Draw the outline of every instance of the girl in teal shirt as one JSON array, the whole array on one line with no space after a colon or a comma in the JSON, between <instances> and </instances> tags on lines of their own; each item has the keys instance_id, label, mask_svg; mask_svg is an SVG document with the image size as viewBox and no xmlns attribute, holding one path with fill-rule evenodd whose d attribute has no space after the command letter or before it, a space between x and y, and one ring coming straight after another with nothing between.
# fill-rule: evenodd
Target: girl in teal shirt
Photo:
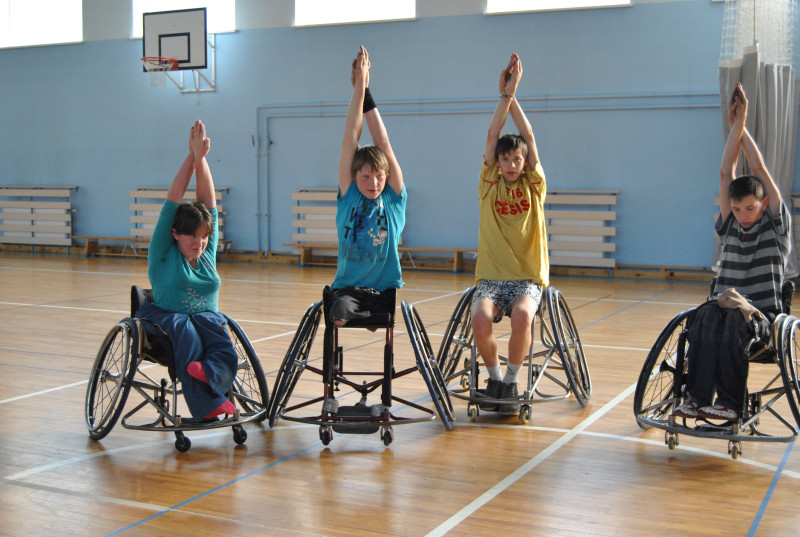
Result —
<instances>
[{"instance_id":1,"label":"girl in teal shirt","mask_svg":"<svg viewBox=\"0 0 800 537\"><path fill-rule=\"evenodd\" d=\"M154 303L144 303L136 316L148 319L161 327L172 339L176 374L182 385L183 395L194 419L210 419L223 414L234 414L235 408L225 395L230 389L238 364L238 359L227 331L225 316L218 312L219 275L216 270L216 252L218 236L217 213L214 184L206 158L211 146L203 124L199 119L191 128L189 143L190 151L171 184L148 249L148 274L153 291ZM196 175L196 203L181 203L193 175Z\"/></svg>"}]
</instances>

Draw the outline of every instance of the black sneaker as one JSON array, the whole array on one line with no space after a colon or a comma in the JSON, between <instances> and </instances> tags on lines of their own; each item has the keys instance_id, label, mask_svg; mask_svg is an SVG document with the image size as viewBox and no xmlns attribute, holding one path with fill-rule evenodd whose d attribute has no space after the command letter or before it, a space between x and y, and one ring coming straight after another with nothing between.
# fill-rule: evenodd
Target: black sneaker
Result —
<instances>
[{"instance_id":1,"label":"black sneaker","mask_svg":"<svg viewBox=\"0 0 800 537\"><path fill-rule=\"evenodd\" d=\"M517 389L517 383L505 384L507 383L502 383L500 399L517 401L519 397ZM515 402L513 403L502 404L498 405L498 412L503 415L512 415L518 413L520 410L520 404Z\"/></svg>"},{"instance_id":2,"label":"black sneaker","mask_svg":"<svg viewBox=\"0 0 800 537\"><path fill-rule=\"evenodd\" d=\"M503 385L502 381L498 380L489 379L485 390L483 393L487 398L495 400L501 398L501 392ZM497 411L497 403L479 403L479 409L487 411Z\"/></svg>"}]
</instances>

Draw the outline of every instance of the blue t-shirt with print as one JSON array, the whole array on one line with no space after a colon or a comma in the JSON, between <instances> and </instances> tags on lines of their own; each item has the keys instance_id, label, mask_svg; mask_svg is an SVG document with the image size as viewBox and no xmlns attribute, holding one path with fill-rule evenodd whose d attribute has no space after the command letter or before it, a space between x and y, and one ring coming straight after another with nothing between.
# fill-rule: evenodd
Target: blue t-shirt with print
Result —
<instances>
[{"instance_id":1,"label":"blue t-shirt with print","mask_svg":"<svg viewBox=\"0 0 800 537\"><path fill-rule=\"evenodd\" d=\"M405 225L405 213L407 197L405 185L399 195L388 185L376 200L371 200L362 195L355 182L352 182L345 193L338 198L336 221L338 236L338 262L336 275L331 288L336 289L346 287L367 287L382 291L403 286L402 275L398 251L399 240Z\"/></svg>"}]
</instances>

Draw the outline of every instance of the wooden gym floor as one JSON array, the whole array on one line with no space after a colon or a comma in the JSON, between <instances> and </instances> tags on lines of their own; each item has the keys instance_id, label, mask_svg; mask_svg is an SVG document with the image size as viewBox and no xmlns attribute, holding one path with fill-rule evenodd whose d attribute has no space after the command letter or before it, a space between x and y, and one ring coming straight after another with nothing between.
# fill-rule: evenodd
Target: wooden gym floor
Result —
<instances>
[{"instance_id":1,"label":"wooden gym floor","mask_svg":"<svg viewBox=\"0 0 800 537\"><path fill-rule=\"evenodd\" d=\"M266 424L249 424L246 444L236 447L229 428L189 434L193 445L187 453L176 452L173 434L132 431L118 424L102 442L89 439L84 421L84 400L90 365L107 330L128 312L130 285L148 286L145 261L0 254L0 483L0 536L174 536L366 536L583 535L587 536L706 535L796 535L798 531L797 499L800 494L800 456L789 443L745 442L743 457L731 461L725 441L684 437L676 451L666 449L663 431L639 429L631 412L634 386L648 350L671 316L704 300L708 286L698 283L556 279L552 283L568 300L583 341L595 390L587 407L581 408L571 399L535 404L529 424L483 412L474 424L466 416L466 402L453 399L458 421L449 433L439 420L394 427L394 442L386 448L376 435L336 435L328 447L321 445L317 428L282 420L271 431ZM223 264L221 308L244 327L266 371L270 388L305 307L320 298L322 286L331 281L333 270ZM460 293L472 284L471 276L408 271L399 297L416 305L436 350ZM382 335L347 329L341 338L347 363L380 364ZM430 405L422 378L417 372L397 382L396 391L409 399ZM413 365L413 353L401 319L395 329L395 359L398 367ZM307 370L295 392L299 396L318 396L322 382ZM314 349L321 348L321 330Z\"/></svg>"}]
</instances>

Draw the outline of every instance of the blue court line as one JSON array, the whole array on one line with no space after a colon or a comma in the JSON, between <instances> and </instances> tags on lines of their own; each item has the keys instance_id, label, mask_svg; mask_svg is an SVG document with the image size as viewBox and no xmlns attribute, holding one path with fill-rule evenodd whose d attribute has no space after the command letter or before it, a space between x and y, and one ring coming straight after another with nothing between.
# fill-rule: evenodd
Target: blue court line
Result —
<instances>
[{"instance_id":1,"label":"blue court line","mask_svg":"<svg viewBox=\"0 0 800 537\"><path fill-rule=\"evenodd\" d=\"M217 486L193 497L140 520L127 526L106 535L105 537L111 537L122 533L128 530L141 525L165 514L173 512L184 506L245 479L247 479L271 468L279 464L293 459L324 444L320 442L284 458L273 462L259 469ZM426 395L414 401L415 404L431 397ZM340 433L332 438L342 437L344 433ZM408 405L403 405L397 409L405 408Z\"/></svg>"},{"instance_id":2,"label":"blue court line","mask_svg":"<svg viewBox=\"0 0 800 537\"><path fill-rule=\"evenodd\" d=\"M109 537L118 535L128 530L141 525L165 514L173 512L184 506L238 482L251 477L271 468L272 467L297 457L313 449L317 448L320 444L316 444L284 458L273 462L257 470L256 470L213 488L168 508L106 535L105 537Z\"/></svg>"},{"instance_id":3,"label":"blue court line","mask_svg":"<svg viewBox=\"0 0 800 537\"><path fill-rule=\"evenodd\" d=\"M772 497L782 472L788 460L790 454L795 444L794 440L788 445L781 462L777 468L771 483L766 492L759 509L747 535L747 537L751 537L755 535L764 513Z\"/></svg>"},{"instance_id":4,"label":"blue court line","mask_svg":"<svg viewBox=\"0 0 800 537\"><path fill-rule=\"evenodd\" d=\"M293 459L322 445L320 442L281 459L273 462L259 469L217 486L193 497L140 520L127 526L106 535L105 537L111 537L122 533L128 530L141 525L165 514L173 512L184 506L245 479L247 479L271 468L279 464ZM430 393L414 401L414 403L418 403L426 399L430 398ZM340 433L332 438L340 437L345 433ZM408 405L403 405L397 409L405 408ZM268 432L272 432L271 428Z\"/></svg>"}]
</instances>

